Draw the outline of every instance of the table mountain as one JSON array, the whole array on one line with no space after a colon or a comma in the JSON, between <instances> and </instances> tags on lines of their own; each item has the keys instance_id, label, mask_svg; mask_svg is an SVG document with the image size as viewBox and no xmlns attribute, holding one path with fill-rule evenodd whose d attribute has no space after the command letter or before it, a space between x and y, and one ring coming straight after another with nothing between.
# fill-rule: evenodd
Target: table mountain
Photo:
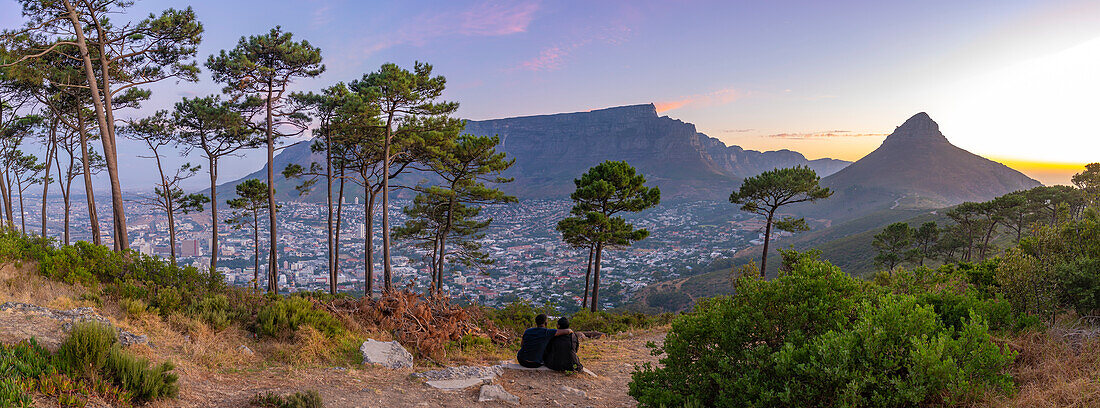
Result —
<instances>
[{"instance_id":1,"label":"table mountain","mask_svg":"<svg viewBox=\"0 0 1100 408\"><path fill-rule=\"evenodd\" d=\"M625 160L646 176L651 185L660 186L664 200L687 199L725 200L742 179L774 168L807 165L824 175L832 174L850 163L832 159L807 160L801 153L788 150L761 152L731 146L697 131L693 124L658 115L653 104L609 108L584 112L531 116L467 122L465 132L478 135L500 135L501 149L517 161L505 175L516 179L501 188L505 191L521 198L566 198L575 189L573 181L589 168L605 160ZM286 181L280 173L288 163L297 163L308 169L310 161L323 162L323 154L311 154L308 141L288 146L275 157L277 198L283 200L324 201L323 183L319 183L312 194L300 198L294 188L296 181ZM233 194L233 187L248 178L266 179L266 165L252 174L219 186L219 195ZM349 202L363 195L350 185L345 194ZM411 184L422 179L423 175L410 175L402 180Z\"/></svg>"},{"instance_id":2,"label":"table mountain","mask_svg":"<svg viewBox=\"0 0 1100 408\"><path fill-rule=\"evenodd\" d=\"M605 160L624 160L637 168L653 184L661 187L663 199L726 199L742 178L780 167L807 165L824 174L831 174L847 165L845 161L830 159L808 160L802 154L788 150L760 152L727 145L696 130L695 125L657 114L654 104L643 104L581 112L521 117L467 122L466 132L478 135L500 135L503 150L517 161L508 174L517 180L505 189L521 197L534 198L563 198L574 190L573 180L589 168Z\"/></svg>"}]
</instances>

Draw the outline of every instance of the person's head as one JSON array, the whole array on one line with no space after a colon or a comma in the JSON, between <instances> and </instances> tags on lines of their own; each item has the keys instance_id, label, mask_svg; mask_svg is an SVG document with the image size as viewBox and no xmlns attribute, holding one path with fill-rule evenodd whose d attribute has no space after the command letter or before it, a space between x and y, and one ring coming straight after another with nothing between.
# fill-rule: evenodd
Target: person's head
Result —
<instances>
[{"instance_id":1,"label":"person's head","mask_svg":"<svg viewBox=\"0 0 1100 408\"><path fill-rule=\"evenodd\" d=\"M549 317L545 314L538 314L535 318L535 323L537 327L546 327L548 318Z\"/></svg>"},{"instance_id":2,"label":"person's head","mask_svg":"<svg viewBox=\"0 0 1100 408\"><path fill-rule=\"evenodd\" d=\"M564 317L559 318L557 322L558 329L569 329L570 327L570 323L568 318L563 316Z\"/></svg>"}]
</instances>

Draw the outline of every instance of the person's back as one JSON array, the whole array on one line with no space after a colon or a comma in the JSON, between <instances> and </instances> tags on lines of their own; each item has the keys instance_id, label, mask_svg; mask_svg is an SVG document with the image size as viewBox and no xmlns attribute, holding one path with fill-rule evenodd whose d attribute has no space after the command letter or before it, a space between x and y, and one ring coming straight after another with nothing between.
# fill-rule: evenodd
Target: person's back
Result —
<instances>
[{"instance_id":1,"label":"person's back","mask_svg":"<svg viewBox=\"0 0 1100 408\"><path fill-rule=\"evenodd\" d=\"M568 335L558 336L552 338L547 346L544 358L544 364L549 368L559 371L579 371L584 368L580 363L577 353L579 348L579 337L575 332ZM569 329L569 323L567 318L563 317L558 322L558 329Z\"/></svg>"},{"instance_id":2,"label":"person's back","mask_svg":"<svg viewBox=\"0 0 1100 408\"><path fill-rule=\"evenodd\" d=\"M556 336L563 336L567 334L572 334L572 330L558 330L546 328L547 315L543 314L539 314L535 319L537 327L530 328L526 329L522 337L520 350L517 353L517 360L520 365L530 368L536 368L544 364L544 356L548 343Z\"/></svg>"}]
</instances>

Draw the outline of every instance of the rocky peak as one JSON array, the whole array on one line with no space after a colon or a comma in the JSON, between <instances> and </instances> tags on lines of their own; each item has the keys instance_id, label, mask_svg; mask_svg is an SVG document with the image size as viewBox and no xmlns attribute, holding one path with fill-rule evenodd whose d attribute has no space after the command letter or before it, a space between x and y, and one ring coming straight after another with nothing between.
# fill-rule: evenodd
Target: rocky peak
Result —
<instances>
[{"instance_id":1,"label":"rocky peak","mask_svg":"<svg viewBox=\"0 0 1100 408\"><path fill-rule=\"evenodd\" d=\"M899 126L895 130L884 142L884 145L891 144L904 141L937 142L949 143L946 138L939 130L938 124L925 112L921 112L914 115Z\"/></svg>"}]
</instances>

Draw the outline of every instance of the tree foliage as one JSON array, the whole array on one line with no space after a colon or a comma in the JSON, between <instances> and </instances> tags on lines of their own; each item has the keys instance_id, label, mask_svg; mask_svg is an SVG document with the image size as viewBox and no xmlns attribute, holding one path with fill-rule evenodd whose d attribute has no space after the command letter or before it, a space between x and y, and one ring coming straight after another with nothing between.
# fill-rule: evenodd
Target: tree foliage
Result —
<instances>
[{"instance_id":1,"label":"tree foliage","mask_svg":"<svg viewBox=\"0 0 1100 408\"><path fill-rule=\"evenodd\" d=\"M761 260L760 272L762 277L766 273L768 252L773 226L783 231L794 232L809 230L804 218L796 218L788 216L776 219L778 209L787 205L803 202L813 202L830 197L833 191L819 185L820 179L812 169L802 166L797 166L792 168L774 169L746 179L742 183L738 190L732 192L729 198L730 203L742 205L740 210L765 216L764 245Z\"/></svg>"}]
</instances>

